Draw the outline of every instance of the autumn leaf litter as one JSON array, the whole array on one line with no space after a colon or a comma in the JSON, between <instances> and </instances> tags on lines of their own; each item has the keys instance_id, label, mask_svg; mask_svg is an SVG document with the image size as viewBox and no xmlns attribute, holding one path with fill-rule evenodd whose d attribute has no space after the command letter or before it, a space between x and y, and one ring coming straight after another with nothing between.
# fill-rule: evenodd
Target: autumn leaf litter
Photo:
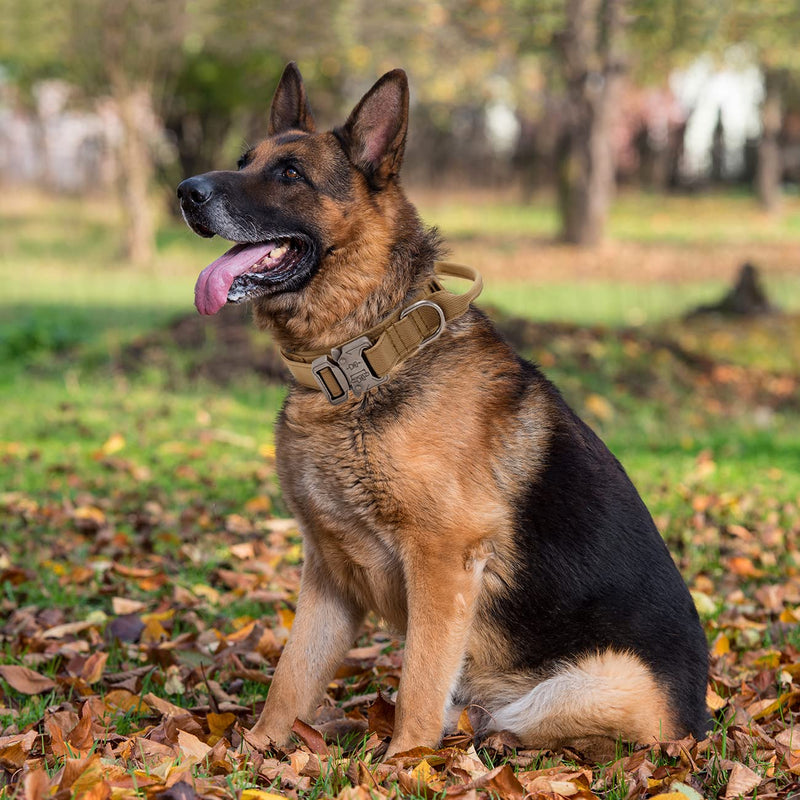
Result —
<instances>
[{"instance_id":1,"label":"autumn leaf litter","mask_svg":"<svg viewBox=\"0 0 800 800\"><path fill-rule=\"evenodd\" d=\"M188 800L195 797L271 800L275 797L394 797L604 798L694 800L700 797L787 797L800 792L800 736L793 725L800 708L800 577L796 568L800 527L798 503L771 500L756 492L719 493L706 480L716 470L713 454L703 452L675 491L683 496L682 513L660 523L678 535L671 544L703 618L710 641L712 667L707 699L715 721L713 732L701 743L691 739L621 750L613 764L591 765L577 752L528 752L506 732L476 740L471 721L479 710L468 710L438 750L419 749L381 761L394 721L394 701L401 672L402 642L370 621L333 680L315 718L296 722L292 747L258 752L247 739L292 624L301 564L300 538L292 521L275 517L272 498L260 494L235 512L220 514L196 505L177 513L167 499L142 505L133 498L81 490L71 500L41 500L20 491L0 496L0 523L24 537L25 544L0 544L0 585L8 587L0 608L0 798L120 800L141 796ZM720 364L688 361L674 348L669 351L715 412L738 413L742 403L781 406L796 403L796 376L743 369L720 373ZM124 442L111 438L97 456L135 482L137 466L123 459ZM578 331L570 340L573 354L597 352L597 338ZM52 603L33 589L40 583L64 590L75 602ZM614 410L589 394L585 405L597 421ZM153 546L153 530L171 538L171 547ZM570 338L570 330L548 330L548 339ZM528 347L536 351L535 331L522 331ZM655 346L634 339L631 347Z\"/></svg>"}]
</instances>

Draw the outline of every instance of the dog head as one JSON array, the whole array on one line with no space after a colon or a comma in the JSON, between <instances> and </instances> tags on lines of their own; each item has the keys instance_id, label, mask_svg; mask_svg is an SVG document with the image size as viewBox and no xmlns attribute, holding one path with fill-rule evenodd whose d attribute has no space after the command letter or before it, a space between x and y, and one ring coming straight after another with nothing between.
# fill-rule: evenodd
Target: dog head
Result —
<instances>
[{"instance_id":1,"label":"dog head","mask_svg":"<svg viewBox=\"0 0 800 800\"><path fill-rule=\"evenodd\" d=\"M363 301L363 297L381 283L378 269L370 280L368 264L387 262L396 237L391 228L398 215L387 210L388 197L398 206L397 177L402 160L408 123L408 84L402 69L386 73L360 100L343 126L327 132L317 132L300 73L293 62L286 67L272 102L266 139L241 156L237 170L211 172L183 180L177 191L183 215L189 227L202 237L220 236L237 244L202 271L195 288L195 303L201 314L214 314L227 302L257 300L257 312L269 316L296 311L300 304L321 306L320 283L335 287L340 308ZM335 305L328 296L322 308Z\"/></svg>"}]
</instances>

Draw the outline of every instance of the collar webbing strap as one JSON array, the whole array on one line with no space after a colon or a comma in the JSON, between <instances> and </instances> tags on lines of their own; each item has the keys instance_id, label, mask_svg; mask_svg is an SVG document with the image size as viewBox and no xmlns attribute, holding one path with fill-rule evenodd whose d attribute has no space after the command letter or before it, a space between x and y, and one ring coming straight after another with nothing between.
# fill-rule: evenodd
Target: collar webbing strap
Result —
<instances>
[{"instance_id":1,"label":"collar webbing strap","mask_svg":"<svg viewBox=\"0 0 800 800\"><path fill-rule=\"evenodd\" d=\"M389 317L357 338L324 353L314 352L287 353L281 350L281 358L298 383L309 388L321 390L333 405L346 401L351 391L357 397L370 388L384 382L393 367L440 335L447 322L464 314L482 289L482 278L475 268L449 262L436 262L434 270L435 274L418 298L409 305L392 313ZM436 278L463 278L472 282L472 286L463 294L455 294L444 288Z\"/></svg>"}]
</instances>

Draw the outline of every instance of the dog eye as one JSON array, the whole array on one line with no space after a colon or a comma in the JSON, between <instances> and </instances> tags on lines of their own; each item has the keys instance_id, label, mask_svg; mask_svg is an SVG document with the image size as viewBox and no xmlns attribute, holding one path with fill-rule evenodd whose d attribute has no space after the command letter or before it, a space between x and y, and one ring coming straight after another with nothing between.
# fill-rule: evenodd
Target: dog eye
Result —
<instances>
[{"instance_id":1,"label":"dog eye","mask_svg":"<svg viewBox=\"0 0 800 800\"><path fill-rule=\"evenodd\" d=\"M298 170L293 167L286 167L282 174L284 178L291 180L297 180L302 178L302 176Z\"/></svg>"},{"instance_id":2,"label":"dog eye","mask_svg":"<svg viewBox=\"0 0 800 800\"><path fill-rule=\"evenodd\" d=\"M250 149L243 153L240 157L237 162L237 169L240 170L247 166L251 159L252 149Z\"/></svg>"}]
</instances>

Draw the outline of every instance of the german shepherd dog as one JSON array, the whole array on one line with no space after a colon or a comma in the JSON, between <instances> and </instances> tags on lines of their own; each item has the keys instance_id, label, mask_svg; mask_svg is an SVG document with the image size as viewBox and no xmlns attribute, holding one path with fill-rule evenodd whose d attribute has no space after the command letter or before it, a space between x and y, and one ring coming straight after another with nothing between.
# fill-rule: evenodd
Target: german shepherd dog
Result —
<instances>
[{"instance_id":1,"label":"german shepherd dog","mask_svg":"<svg viewBox=\"0 0 800 800\"><path fill-rule=\"evenodd\" d=\"M408 119L408 84L403 70L389 71L365 94L342 127L317 133L299 70L289 63L272 100L267 138L241 156L237 171L216 171L186 179L177 189L184 217L196 234L231 239L236 245L200 274L194 299L201 314L214 314L227 302L252 301L256 323L270 329L297 376L276 424L278 471L284 495L304 535L305 558L294 624L250 740L260 747L286 744L295 718L311 719L327 685L371 610L407 637L390 756L417 746L436 746L458 707L473 703L488 712L486 730L509 730L529 748L570 747L599 759L612 752L619 739L647 744L706 731L707 645L691 597L642 500L617 460L535 366L518 357L481 312L469 304L447 319L436 298L450 296L437 281L438 236L425 227L399 185ZM386 321L404 320L417 310L418 338L380 369L372 362L377 338L395 338ZM366 383L350 382L346 371L363 373Z\"/></svg>"}]
</instances>

